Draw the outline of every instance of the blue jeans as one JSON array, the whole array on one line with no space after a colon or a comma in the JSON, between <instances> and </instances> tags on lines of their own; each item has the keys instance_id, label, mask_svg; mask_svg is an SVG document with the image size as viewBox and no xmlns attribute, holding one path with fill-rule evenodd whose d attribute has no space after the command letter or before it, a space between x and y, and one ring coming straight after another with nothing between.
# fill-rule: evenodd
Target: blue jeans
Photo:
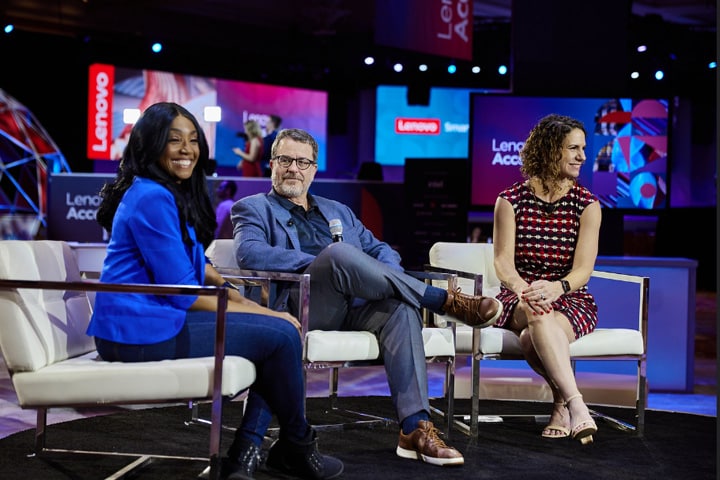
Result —
<instances>
[{"instance_id":1,"label":"blue jeans","mask_svg":"<svg viewBox=\"0 0 720 480\"><path fill-rule=\"evenodd\" d=\"M245 438L259 444L267 430L273 414L277 416L282 433L296 439L305 438L308 430L304 404L305 394L303 377L302 346L297 329L287 321L274 317L257 314L228 313L226 327L226 355L241 356L253 362L256 368L256 380L250 388L246 409L241 424L236 433L236 438ZM139 362L169 359L214 356L215 326L216 312L188 311L184 328L174 337L161 343L142 345L124 344L98 338L94 339L100 356L107 361Z\"/></svg>"}]
</instances>

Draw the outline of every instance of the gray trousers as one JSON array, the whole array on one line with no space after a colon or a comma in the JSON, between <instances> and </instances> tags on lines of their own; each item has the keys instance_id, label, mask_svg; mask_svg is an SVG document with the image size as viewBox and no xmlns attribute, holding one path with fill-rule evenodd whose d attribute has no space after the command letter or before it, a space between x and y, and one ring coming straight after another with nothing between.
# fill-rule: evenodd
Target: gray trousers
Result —
<instances>
[{"instance_id":1,"label":"gray trousers","mask_svg":"<svg viewBox=\"0 0 720 480\"><path fill-rule=\"evenodd\" d=\"M334 243L323 250L307 268L305 272L311 274L309 328L325 330L353 330L374 332L378 339L393 403L400 421L409 416L423 410L429 412L427 372L422 333L422 318L420 312L420 303L427 287L426 283L376 260L350 244Z\"/></svg>"}]
</instances>

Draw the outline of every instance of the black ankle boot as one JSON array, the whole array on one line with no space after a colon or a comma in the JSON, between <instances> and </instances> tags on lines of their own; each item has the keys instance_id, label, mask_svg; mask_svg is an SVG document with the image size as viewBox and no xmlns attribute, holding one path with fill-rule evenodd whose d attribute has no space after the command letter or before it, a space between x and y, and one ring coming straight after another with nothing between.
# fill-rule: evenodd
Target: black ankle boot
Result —
<instances>
[{"instance_id":1,"label":"black ankle boot","mask_svg":"<svg viewBox=\"0 0 720 480\"><path fill-rule=\"evenodd\" d=\"M320 454L317 447L317 435L313 429L309 440L301 442L294 441L282 436L271 446L266 463L268 467L309 480L326 480L338 477L344 471L344 465L339 459L329 456Z\"/></svg>"},{"instance_id":2,"label":"black ankle boot","mask_svg":"<svg viewBox=\"0 0 720 480\"><path fill-rule=\"evenodd\" d=\"M222 458L222 466L220 476L221 480L248 480L253 478L253 475L261 461L261 452L260 447L248 440L242 439L236 444L234 443L228 451L228 457Z\"/></svg>"}]
</instances>

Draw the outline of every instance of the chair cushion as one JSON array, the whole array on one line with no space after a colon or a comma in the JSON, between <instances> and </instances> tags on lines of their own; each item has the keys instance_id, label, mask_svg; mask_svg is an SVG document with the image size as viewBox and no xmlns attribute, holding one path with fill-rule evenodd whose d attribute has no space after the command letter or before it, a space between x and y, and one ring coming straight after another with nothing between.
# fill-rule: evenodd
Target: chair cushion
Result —
<instances>
[{"instance_id":1,"label":"chair cushion","mask_svg":"<svg viewBox=\"0 0 720 480\"><path fill-rule=\"evenodd\" d=\"M617 328L607 329L598 328L592 333L582 337L570 344L570 357L577 357L625 355L642 355L644 351L642 335L638 330ZM490 327L480 330L480 352L485 356L502 355L522 355L518 336L506 329ZM457 355L467 355L471 354L472 338L472 328L464 326L458 326L456 333L457 339Z\"/></svg>"},{"instance_id":2,"label":"chair cushion","mask_svg":"<svg viewBox=\"0 0 720 480\"><path fill-rule=\"evenodd\" d=\"M315 362L339 362L375 360L379 358L379 346L375 335L366 331L332 331L312 330L306 335L305 354L306 361ZM423 328L422 332L426 357L447 356L455 356L455 348L451 330L446 328Z\"/></svg>"},{"instance_id":3,"label":"chair cushion","mask_svg":"<svg viewBox=\"0 0 720 480\"><path fill-rule=\"evenodd\" d=\"M642 355L644 352L643 340L641 332L633 329L615 328L597 328L591 333L581 338L570 344L570 357L626 355Z\"/></svg>"},{"instance_id":4,"label":"chair cushion","mask_svg":"<svg viewBox=\"0 0 720 480\"><path fill-rule=\"evenodd\" d=\"M502 328L489 327L480 330L480 351L484 356L501 355L522 355L518 336L509 330ZM466 326L462 326L458 325L456 332L456 349L458 355L469 355L472 351L472 340L473 328Z\"/></svg>"},{"instance_id":5,"label":"chair cushion","mask_svg":"<svg viewBox=\"0 0 720 480\"><path fill-rule=\"evenodd\" d=\"M99 360L95 351L85 355L58 362L36 371L15 373L12 377L19 403L24 408L44 406L96 405L126 403L141 403L156 399L164 401L210 398L212 394L214 357L130 363L120 362L108 362ZM222 394L233 397L248 387L255 381L255 368L253 363L243 357L226 355L223 366Z\"/></svg>"},{"instance_id":6,"label":"chair cushion","mask_svg":"<svg viewBox=\"0 0 720 480\"><path fill-rule=\"evenodd\" d=\"M448 328L423 328L422 331L423 336L425 353L426 357L455 356L455 345L453 339L452 331Z\"/></svg>"},{"instance_id":7,"label":"chair cushion","mask_svg":"<svg viewBox=\"0 0 720 480\"><path fill-rule=\"evenodd\" d=\"M314 330L307 333L305 345L305 360L312 362L336 362L370 360L376 360L379 356L379 347L375 335L366 331L330 331Z\"/></svg>"}]
</instances>

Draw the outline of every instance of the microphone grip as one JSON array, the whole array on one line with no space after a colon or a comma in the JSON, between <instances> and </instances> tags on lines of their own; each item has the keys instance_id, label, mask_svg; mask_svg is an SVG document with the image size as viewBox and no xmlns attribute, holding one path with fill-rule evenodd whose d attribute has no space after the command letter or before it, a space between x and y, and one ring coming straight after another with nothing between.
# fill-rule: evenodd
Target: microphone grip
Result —
<instances>
[{"instance_id":1,"label":"microphone grip","mask_svg":"<svg viewBox=\"0 0 720 480\"><path fill-rule=\"evenodd\" d=\"M329 221L329 226L332 239L333 243L343 242L343 227L341 221L338 219L333 219Z\"/></svg>"}]
</instances>

